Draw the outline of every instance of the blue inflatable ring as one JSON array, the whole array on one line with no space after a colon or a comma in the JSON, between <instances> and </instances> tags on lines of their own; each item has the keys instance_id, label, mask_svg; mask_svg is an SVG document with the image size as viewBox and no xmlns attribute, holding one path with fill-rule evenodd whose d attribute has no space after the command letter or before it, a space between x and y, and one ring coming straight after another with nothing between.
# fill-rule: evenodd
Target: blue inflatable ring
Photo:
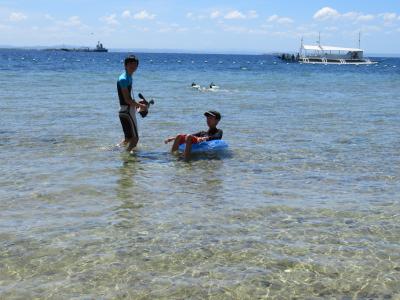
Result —
<instances>
[{"instance_id":1,"label":"blue inflatable ring","mask_svg":"<svg viewBox=\"0 0 400 300\"><path fill-rule=\"evenodd\" d=\"M203 142L197 144L193 144L192 147L192 151L190 151L194 153L199 152L208 152L212 151L212 152L224 150L228 148L228 144L223 140L213 140L209 141ZM183 152L185 149L186 144L183 144L179 146L179 151Z\"/></svg>"}]
</instances>

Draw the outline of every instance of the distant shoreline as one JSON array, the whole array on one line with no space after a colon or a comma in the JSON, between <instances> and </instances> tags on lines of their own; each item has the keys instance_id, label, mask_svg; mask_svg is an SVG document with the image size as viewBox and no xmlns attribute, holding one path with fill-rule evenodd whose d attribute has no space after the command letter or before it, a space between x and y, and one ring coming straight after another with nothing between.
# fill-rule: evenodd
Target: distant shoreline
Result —
<instances>
[{"instance_id":1,"label":"distant shoreline","mask_svg":"<svg viewBox=\"0 0 400 300\"><path fill-rule=\"evenodd\" d=\"M294 51L274 51L270 52L268 51L264 52L258 51L242 51L230 50L222 51L212 50L196 51L192 50L172 49L158 49L136 48L128 49L130 48L109 48L109 53L119 53L134 52L138 53L159 54L177 54L216 55L275 55L278 53L284 53L288 52L292 53ZM35 50L39 51L46 50L51 50L58 51L54 49L61 48L61 46L34 46L32 47L0 46L0 50ZM400 57L400 54L388 53L366 53L365 55L369 57L394 57L392 58ZM62 48L65 47L77 48L77 46L64 46L63 44Z\"/></svg>"}]
</instances>

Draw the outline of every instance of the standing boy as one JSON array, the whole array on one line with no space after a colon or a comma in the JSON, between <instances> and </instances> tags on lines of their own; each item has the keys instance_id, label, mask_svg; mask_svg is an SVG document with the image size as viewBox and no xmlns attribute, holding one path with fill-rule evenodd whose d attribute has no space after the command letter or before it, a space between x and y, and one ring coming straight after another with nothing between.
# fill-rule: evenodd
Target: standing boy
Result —
<instances>
[{"instance_id":1,"label":"standing boy","mask_svg":"<svg viewBox=\"0 0 400 300\"><path fill-rule=\"evenodd\" d=\"M129 55L131 56L126 57L124 63L125 67L125 71L120 76L117 83L117 88L120 105L119 117L123 129L124 135L124 140L120 143L123 145L128 145L127 151L131 151L137 144L139 139L136 115L137 110L145 110L147 109L146 105L136 102L132 96L132 75L137 69L139 64L139 60L133 55Z\"/></svg>"}]
</instances>

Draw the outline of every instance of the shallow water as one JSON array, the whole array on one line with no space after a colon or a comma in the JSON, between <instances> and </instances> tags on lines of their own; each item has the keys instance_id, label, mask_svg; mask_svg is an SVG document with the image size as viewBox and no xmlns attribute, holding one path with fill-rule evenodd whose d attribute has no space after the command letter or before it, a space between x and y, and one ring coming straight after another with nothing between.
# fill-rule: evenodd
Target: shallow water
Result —
<instances>
[{"instance_id":1,"label":"shallow water","mask_svg":"<svg viewBox=\"0 0 400 300\"><path fill-rule=\"evenodd\" d=\"M146 119L140 119L140 145L132 156L113 146L121 139L122 133L117 115L116 82L125 53L65 53L0 50L0 270L0 298L15 299L40 298L65 299L117 298L160 299L217 299L360 298L399 298L400 294L400 208L399 204L400 148L400 59L380 58L378 66L323 66L284 64L269 56L160 54L140 54L140 68L134 79L135 91L154 98L156 103ZM220 125L231 149L227 152L207 156L197 155L189 163L170 154L162 139L175 134L205 129L204 110L217 109L224 115ZM216 91L199 91L189 88L193 80L204 87L212 81L221 87Z\"/></svg>"}]
</instances>

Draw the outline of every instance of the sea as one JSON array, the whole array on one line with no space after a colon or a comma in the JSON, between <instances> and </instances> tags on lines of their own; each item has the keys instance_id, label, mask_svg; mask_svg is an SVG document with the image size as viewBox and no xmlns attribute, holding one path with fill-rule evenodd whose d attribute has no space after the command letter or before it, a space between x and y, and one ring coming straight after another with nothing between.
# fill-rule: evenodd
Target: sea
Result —
<instances>
[{"instance_id":1,"label":"sea","mask_svg":"<svg viewBox=\"0 0 400 300\"><path fill-rule=\"evenodd\" d=\"M0 53L0 299L400 299L400 58L379 57L376 65L309 65L283 62L271 55L242 55L135 53L141 60L133 79L134 95L140 93L155 102L146 118L138 117L140 139L137 149L130 154L117 146L123 136L118 114L117 79L124 69L123 60L128 52L90 53L2 49ZM229 146L227 150L193 155L189 161L170 153L171 144L163 144L167 137L207 129L204 112L213 109L223 114L219 125ZM199 90L191 88L192 81L202 86ZM209 90L210 83L220 88Z\"/></svg>"}]
</instances>

